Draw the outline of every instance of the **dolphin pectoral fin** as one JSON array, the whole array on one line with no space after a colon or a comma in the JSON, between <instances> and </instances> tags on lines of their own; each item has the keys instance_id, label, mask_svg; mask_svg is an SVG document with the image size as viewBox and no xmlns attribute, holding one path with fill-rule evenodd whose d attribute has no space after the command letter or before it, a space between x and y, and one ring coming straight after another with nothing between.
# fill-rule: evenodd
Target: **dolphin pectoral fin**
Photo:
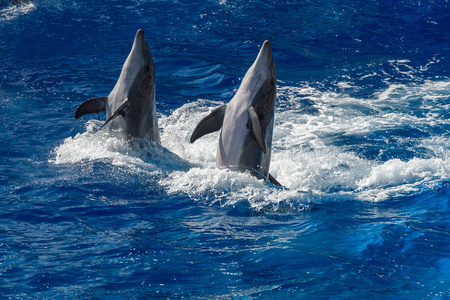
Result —
<instances>
[{"instance_id":1,"label":"dolphin pectoral fin","mask_svg":"<svg viewBox=\"0 0 450 300\"><path fill-rule=\"evenodd\" d=\"M248 110L249 118L249 127L252 136L258 144L264 153L266 153L266 144L263 136L261 127L259 119L252 105Z\"/></svg>"},{"instance_id":2,"label":"dolphin pectoral fin","mask_svg":"<svg viewBox=\"0 0 450 300\"><path fill-rule=\"evenodd\" d=\"M96 97L87 100L80 105L77 110L75 114L75 118L77 119L86 114L91 113L98 113L105 110L105 106L108 99L108 97Z\"/></svg>"},{"instance_id":3,"label":"dolphin pectoral fin","mask_svg":"<svg viewBox=\"0 0 450 300\"><path fill-rule=\"evenodd\" d=\"M192 143L199 138L207 134L220 130L222 126L226 109L226 104L224 104L215 109L198 123L192 134L190 138L190 143Z\"/></svg>"},{"instance_id":4,"label":"dolphin pectoral fin","mask_svg":"<svg viewBox=\"0 0 450 300\"><path fill-rule=\"evenodd\" d=\"M282 186L269 172L268 178L269 182L270 182L277 186Z\"/></svg>"},{"instance_id":5,"label":"dolphin pectoral fin","mask_svg":"<svg viewBox=\"0 0 450 300\"><path fill-rule=\"evenodd\" d=\"M120 115L124 115L129 107L130 103L130 100L127 100L110 116L100 128L101 129L111 121L115 118Z\"/></svg>"}]
</instances>

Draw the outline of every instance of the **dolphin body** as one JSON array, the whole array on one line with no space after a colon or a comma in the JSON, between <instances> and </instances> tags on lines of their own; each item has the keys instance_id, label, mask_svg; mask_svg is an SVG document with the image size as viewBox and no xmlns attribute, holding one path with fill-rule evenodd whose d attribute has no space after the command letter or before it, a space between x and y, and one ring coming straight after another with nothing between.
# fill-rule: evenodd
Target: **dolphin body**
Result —
<instances>
[{"instance_id":1,"label":"dolphin body","mask_svg":"<svg viewBox=\"0 0 450 300\"><path fill-rule=\"evenodd\" d=\"M268 180L276 185L281 186L275 178L269 174L269 170L274 119L274 111L276 96L276 69L269 41L265 41L255 61L246 73L238 90L229 103L218 107L198 123L190 138L191 143L204 135L221 129L217 151L216 166L220 168L225 167L249 172L258 178Z\"/></svg>"},{"instance_id":2,"label":"dolphin body","mask_svg":"<svg viewBox=\"0 0 450 300\"><path fill-rule=\"evenodd\" d=\"M75 114L76 119L88 113L98 113L106 110L107 121L100 127L102 128L111 121L110 128L120 128L126 133L135 137L143 137L151 139L160 145L160 138L156 114L155 91L155 80L152 56L148 46L145 41L144 31L139 29L136 34L132 48L123 66L120 76L113 89L108 96L91 98L82 103L78 108Z\"/></svg>"}]
</instances>

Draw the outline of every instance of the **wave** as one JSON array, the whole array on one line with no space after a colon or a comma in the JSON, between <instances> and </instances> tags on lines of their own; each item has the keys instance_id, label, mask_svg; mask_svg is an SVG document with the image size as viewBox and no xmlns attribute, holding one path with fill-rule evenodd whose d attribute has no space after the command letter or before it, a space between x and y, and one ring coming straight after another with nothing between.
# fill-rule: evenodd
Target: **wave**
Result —
<instances>
[{"instance_id":1,"label":"wave","mask_svg":"<svg viewBox=\"0 0 450 300\"><path fill-rule=\"evenodd\" d=\"M98 130L103 123L102 121L94 120L89 120L86 124L86 132L68 138L53 151L55 155L51 162L57 164L78 164L89 161L102 161L115 166L124 166L131 169L140 170L145 170L149 172L163 173L164 171L185 170L191 167L191 164L164 148L149 139L130 138L120 131L116 131Z\"/></svg>"},{"instance_id":2,"label":"wave","mask_svg":"<svg viewBox=\"0 0 450 300\"><path fill-rule=\"evenodd\" d=\"M34 3L29 1L25 1L15 4L14 1L5 1L5 4L4 2L0 2L0 7L4 6L3 7L0 11L0 21L6 21L14 19L22 15L28 14L36 9L36 7Z\"/></svg>"},{"instance_id":3,"label":"wave","mask_svg":"<svg viewBox=\"0 0 450 300\"><path fill-rule=\"evenodd\" d=\"M28 0L0 0L0 21L7 21L15 19L21 16L26 15L34 11L39 8L45 8L49 13L53 13L53 11L73 10L80 9L81 5L76 3L72 1L64 0L36 0L32 1Z\"/></svg>"},{"instance_id":4,"label":"wave","mask_svg":"<svg viewBox=\"0 0 450 300\"><path fill-rule=\"evenodd\" d=\"M300 86L280 85L278 92L279 98L275 118L271 167L270 172L286 188L278 188L246 173L239 173L214 167L218 133L208 134L190 145L189 137L198 121L222 102L201 99L184 105L167 115L160 116L162 147L156 147L154 143L137 139L132 142L119 134L105 131L93 132L101 125L100 121L88 121L86 132L65 140L55 151L55 163L75 163L85 160L106 160L115 165L125 165L130 168L150 170L165 174L157 179L159 185L169 194L186 194L194 199L221 205L235 205L244 201L253 209L260 210L269 207L286 210L301 209L308 205L332 201L379 201L419 193L424 189L430 189L447 180L450 169L449 135L442 130L449 125L446 115L450 83L442 81L428 81L420 85L393 85L367 99L352 98L345 93L322 91L307 84Z\"/></svg>"}]
</instances>

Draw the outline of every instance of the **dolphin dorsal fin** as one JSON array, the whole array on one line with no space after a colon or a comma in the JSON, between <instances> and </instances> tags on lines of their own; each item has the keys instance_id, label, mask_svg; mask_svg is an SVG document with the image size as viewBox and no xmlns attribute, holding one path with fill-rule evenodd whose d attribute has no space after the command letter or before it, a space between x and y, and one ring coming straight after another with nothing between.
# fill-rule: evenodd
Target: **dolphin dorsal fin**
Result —
<instances>
[{"instance_id":1,"label":"dolphin dorsal fin","mask_svg":"<svg viewBox=\"0 0 450 300\"><path fill-rule=\"evenodd\" d=\"M91 113L98 113L105 110L106 103L108 99L107 95L106 97L97 97L89 99L82 103L78 108L75 114L75 118L77 119L86 114Z\"/></svg>"},{"instance_id":2,"label":"dolphin dorsal fin","mask_svg":"<svg viewBox=\"0 0 450 300\"><path fill-rule=\"evenodd\" d=\"M250 106L248 110L249 120L249 129L253 138L254 138L257 143L264 153L266 153L266 144L263 135L260 123L258 116L255 111L253 106Z\"/></svg>"},{"instance_id":3,"label":"dolphin dorsal fin","mask_svg":"<svg viewBox=\"0 0 450 300\"><path fill-rule=\"evenodd\" d=\"M190 138L190 142L192 143L199 138L207 134L220 130L222 126L225 113L226 109L226 104L224 104L215 109L198 123L192 134Z\"/></svg>"},{"instance_id":4,"label":"dolphin dorsal fin","mask_svg":"<svg viewBox=\"0 0 450 300\"><path fill-rule=\"evenodd\" d=\"M101 129L111 121L115 118L120 115L124 115L125 114L127 109L128 109L130 104L130 100L127 99L114 113L110 116L100 128Z\"/></svg>"}]
</instances>

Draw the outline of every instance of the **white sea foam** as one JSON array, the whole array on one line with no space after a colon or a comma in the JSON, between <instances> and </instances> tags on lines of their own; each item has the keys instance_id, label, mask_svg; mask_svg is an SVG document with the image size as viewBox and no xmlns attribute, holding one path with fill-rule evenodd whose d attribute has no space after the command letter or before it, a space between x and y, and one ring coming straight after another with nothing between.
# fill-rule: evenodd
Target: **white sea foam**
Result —
<instances>
[{"instance_id":1,"label":"white sea foam","mask_svg":"<svg viewBox=\"0 0 450 300\"><path fill-rule=\"evenodd\" d=\"M448 137L443 137L429 145L423 139L399 136L391 137L400 143L405 142L413 145L408 147L426 148L435 155L430 158L413 158L405 161L395 158L385 161L369 159L359 155L354 151L349 151L347 147L336 144L329 137L346 137L350 139L355 135L365 138L375 132L381 132L410 127L427 130L427 126L441 126L447 124L447 120L432 114L415 114L416 111L428 110L432 106L439 116L448 104L443 103L436 106L435 99L448 98L450 85L446 82L427 82L416 86L393 85L375 95L374 99L356 99L344 94L320 91L307 85L300 87L279 87L278 92L282 99L288 99L278 107L274 132L271 172L288 190L278 190L247 175L214 168L218 133L202 137L191 146L187 141L196 123L212 109L221 104L202 100L184 105L169 116L164 116L162 124L172 133L176 132L177 142L171 141L170 135L163 135L162 139L171 142L165 145L172 151L200 166L185 173L173 173L161 181L171 193L186 190L191 194L198 196L210 191L215 197L219 194L228 195L228 205L245 198L255 207L286 201L317 202L347 199L378 201L419 191L424 184L431 184L448 179L449 168L448 151ZM314 109L313 113L305 113L305 107L300 101L305 98L309 99ZM384 141L386 147L406 147L402 144L392 146L390 141ZM194 178L195 183L188 182ZM411 101L419 102L411 105ZM388 133L386 139L391 138Z\"/></svg>"},{"instance_id":2,"label":"white sea foam","mask_svg":"<svg viewBox=\"0 0 450 300\"><path fill-rule=\"evenodd\" d=\"M72 137L65 139L63 143L55 148L55 156L52 161L56 164L79 164L88 161L103 161L116 166L120 166L138 170L145 170L149 172L162 173L175 170L184 170L189 168L190 164L186 161L150 140L146 139L131 139L120 132L109 131L105 130L97 131L103 122L91 120L87 122L87 131Z\"/></svg>"},{"instance_id":3,"label":"white sea foam","mask_svg":"<svg viewBox=\"0 0 450 300\"><path fill-rule=\"evenodd\" d=\"M86 132L65 140L55 151L55 163L76 163L86 160L105 160L113 164L151 170L165 175L158 177L159 183L169 194L186 194L195 199L223 205L233 205L244 200L255 209L263 209L268 206L293 205L349 200L379 201L418 192L423 188L447 180L450 169L450 157L449 136L425 133L424 137L394 136L376 137L382 145L381 152L386 148L424 149L429 153L427 157L414 156L409 159L391 158L387 160L374 159L357 153L357 142L351 140L356 136L363 141L376 132L388 132L395 129L412 127L427 131L429 126L439 127L450 122L444 117L450 90L450 84L445 82L426 82L422 85L412 86L393 85L375 95L374 99L356 99L344 94L320 91L307 85L298 87L282 86L277 90L281 100L276 110L270 173L287 189L278 188L244 173L215 168L216 147L219 133L208 134L190 145L189 138L196 124L210 111L223 103L201 99L184 105L167 115L160 116L159 123L161 130L162 146L169 150L163 151L152 143L136 139L133 143L120 134L106 131L93 132L102 122L90 121ZM340 142L342 138L350 140L350 145ZM186 168L185 160L191 164ZM392 145L392 141L400 143Z\"/></svg>"},{"instance_id":4,"label":"white sea foam","mask_svg":"<svg viewBox=\"0 0 450 300\"><path fill-rule=\"evenodd\" d=\"M32 2L24 2L26 3L16 5L12 5L7 7L0 10L0 21L5 21L14 19L22 15L28 14L29 13L35 10L36 8L35 4Z\"/></svg>"}]
</instances>

